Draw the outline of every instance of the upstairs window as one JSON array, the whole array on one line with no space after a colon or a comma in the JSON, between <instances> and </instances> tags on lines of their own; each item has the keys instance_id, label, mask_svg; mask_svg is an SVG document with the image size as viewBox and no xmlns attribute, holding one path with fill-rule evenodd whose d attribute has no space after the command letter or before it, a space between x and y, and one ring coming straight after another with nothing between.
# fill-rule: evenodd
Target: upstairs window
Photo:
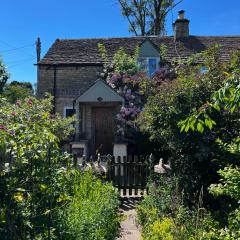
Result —
<instances>
[{"instance_id":1,"label":"upstairs window","mask_svg":"<svg viewBox=\"0 0 240 240\"><path fill-rule=\"evenodd\" d=\"M64 110L64 116L65 118L73 116L76 112L75 109L74 109L71 107L65 107Z\"/></svg>"},{"instance_id":2,"label":"upstairs window","mask_svg":"<svg viewBox=\"0 0 240 240\"><path fill-rule=\"evenodd\" d=\"M205 66L201 66L200 71L201 74L206 74L208 72L208 68Z\"/></svg>"},{"instance_id":3,"label":"upstairs window","mask_svg":"<svg viewBox=\"0 0 240 240\"><path fill-rule=\"evenodd\" d=\"M141 71L145 72L149 75L147 76L152 76L159 68L159 63L160 59L157 57L141 57L138 59L138 63Z\"/></svg>"}]
</instances>

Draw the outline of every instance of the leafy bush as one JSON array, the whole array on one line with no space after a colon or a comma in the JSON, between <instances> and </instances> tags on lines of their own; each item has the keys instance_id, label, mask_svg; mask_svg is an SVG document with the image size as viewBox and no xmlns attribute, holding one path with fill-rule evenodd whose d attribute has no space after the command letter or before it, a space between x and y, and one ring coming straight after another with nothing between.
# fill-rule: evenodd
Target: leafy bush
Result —
<instances>
[{"instance_id":1,"label":"leafy bush","mask_svg":"<svg viewBox=\"0 0 240 240\"><path fill-rule=\"evenodd\" d=\"M8 101L12 103L14 103L18 100L23 100L33 95L33 88L31 83L29 82L21 82L13 81L10 83L5 85L3 92L3 97L7 98Z\"/></svg>"},{"instance_id":2,"label":"leafy bush","mask_svg":"<svg viewBox=\"0 0 240 240\"><path fill-rule=\"evenodd\" d=\"M197 205L191 208L185 206L183 199L184 194L179 192L177 181L177 179L168 177L156 177L154 183L150 183L149 195L145 196L143 200L137 208L138 220L141 225L142 225L143 229L142 233L143 239L149 240L154 239L192 240L203 240L218 239L219 233L219 223L215 221L207 210L202 207L201 194Z\"/></svg>"},{"instance_id":3,"label":"leafy bush","mask_svg":"<svg viewBox=\"0 0 240 240\"><path fill-rule=\"evenodd\" d=\"M208 232L207 235L209 234L217 239L240 239L240 210L239 206L240 196L240 174L239 163L240 151L239 118L240 96L240 52L236 52L233 56L232 60L228 67L229 71L224 73L226 77L222 87L213 93L210 101L205 103L202 107L194 111L192 115L179 123L181 130L186 132L193 131L197 131L203 133L208 129L212 129L212 123L216 123L216 117L213 113L217 111L228 117L228 121L237 124L226 125L223 129L223 127L218 128L218 137L213 140L228 154L226 157L226 167L218 171L221 178L218 184L211 184L209 189L212 194L217 197L228 197L232 199L232 204L235 209L232 213L227 213L228 217L228 221L224 228L219 229L215 229L213 234ZM233 154L237 159L234 161L229 157ZM229 131L230 127L232 131L232 135L225 134Z\"/></svg>"},{"instance_id":4,"label":"leafy bush","mask_svg":"<svg viewBox=\"0 0 240 240\"><path fill-rule=\"evenodd\" d=\"M70 194L70 180L66 179L69 172L62 169L71 159L69 155L62 153L58 145L59 141L66 138L72 132L71 124L74 119L62 119L57 115L51 115L51 98L40 100L33 98L17 101L15 105L10 103L5 99L1 97L0 122L0 193L1 198L0 205L0 239L43 239L48 235L53 238L55 229L53 215L53 209L57 209L62 203L58 203L59 196Z\"/></svg>"},{"instance_id":5,"label":"leafy bush","mask_svg":"<svg viewBox=\"0 0 240 240\"><path fill-rule=\"evenodd\" d=\"M196 120L200 113L205 116L207 112L208 104L211 100L213 94L224 85L224 81L229 80L229 76L239 67L234 63L237 60L233 58L232 62L227 64L221 62L219 58L219 51L218 47L213 47L189 60L178 64L175 68L177 75L176 79L169 81L161 80L162 84L156 84L148 97L143 111L138 118L138 122L142 131L147 134L152 141L158 144L158 149L161 149L164 154L164 158L171 160L172 170L179 180L179 185L184 191L184 196L190 205L194 205L199 191L203 186L204 194L204 202L210 205L216 206L216 202L208 192L208 186L219 179L217 171L229 161L236 161L237 157L235 154L226 152L216 141L217 138L223 139L227 141L238 136L239 130L239 112L219 111L213 109L211 113L211 118L203 119L199 118L202 122ZM196 124L185 124L185 128L179 128L179 123L196 112L197 113L192 119ZM200 73L200 66L195 64L194 58L200 59L204 61L203 65L209 70L205 73ZM229 101L235 102L238 98L232 99L229 93ZM200 130L195 132L187 131L193 128ZM205 124L209 126L202 134L201 132L205 129ZM232 82L236 81L236 76ZM165 79L168 79L167 74ZM232 88L230 86L229 92Z\"/></svg>"},{"instance_id":6,"label":"leafy bush","mask_svg":"<svg viewBox=\"0 0 240 240\"><path fill-rule=\"evenodd\" d=\"M174 240L173 233L175 226L174 221L170 218L164 218L160 220L159 219L154 222L154 223L150 225L150 230L145 238L145 239L150 240Z\"/></svg>"},{"instance_id":7,"label":"leafy bush","mask_svg":"<svg viewBox=\"0 0 240 240\"><path fill-rule=\"evenodd\" d=\"M117 211L119 202L118 199L118 194L111 184L105 183L93 176L91 172L87 172L83 174L80 174L73 179L74 191L73 197L69 203L63 208L59 215L60 222L59 225L61 235L60 239L67 239L80 240L84 239L95 240L110 240L115 239L119 225L119 219Z\"/></svg>"},{"instance_id":8,"label":"leafy bush","mask_svg":"<svg viewBox=\"0 0 240 240\"><path fill-rule=\"evenodd\" d=\"M77 170L72 168L72 159L70 155L61 151L60 146L60 142L66 139L72 133L73 129L72 125L74 118L62 119L60 116L51 114L51 102L52 98L48 98L40 100L33 98L29 98L19 101L14 104L9 103L6 99L1 98L0 121L0 192L1 199L0 204L0 239L6 240L29 239L60 239L64 233L63 239L76 239L75 236L79 237L76 231L80 231L84 239L108 239L108 236L112 239L115 235L118 227L117 208L118 204L117 195L110 184L103 184L89 173L83 175ZM108 235L106 238L106 231L108 231Z\"/></svg>"}]
</instances>

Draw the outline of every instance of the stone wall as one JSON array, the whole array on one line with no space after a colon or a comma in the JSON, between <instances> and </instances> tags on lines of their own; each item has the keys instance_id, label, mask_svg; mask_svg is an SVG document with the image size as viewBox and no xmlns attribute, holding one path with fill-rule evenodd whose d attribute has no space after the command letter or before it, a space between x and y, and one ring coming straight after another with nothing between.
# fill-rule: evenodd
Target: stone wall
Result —
<instances>
[{"instance_id":1,"label":"stone wall","mask_svg":"<svg viewBox=\"0 0 240 240\"><path fill-rule=\"evenodd\" d=\"M69 107L73 105L73 100L81 94L90 86L97 80L97 73L101 71L103 67L99 66L63 66L59 67L56 67L56 111L62 115L64 111L64 107ZM38 66L38 78L37 89L38 97L43 97L45 92L53 93L54 73L54 67L50 66Z\"/></svg>"}]
</instances>

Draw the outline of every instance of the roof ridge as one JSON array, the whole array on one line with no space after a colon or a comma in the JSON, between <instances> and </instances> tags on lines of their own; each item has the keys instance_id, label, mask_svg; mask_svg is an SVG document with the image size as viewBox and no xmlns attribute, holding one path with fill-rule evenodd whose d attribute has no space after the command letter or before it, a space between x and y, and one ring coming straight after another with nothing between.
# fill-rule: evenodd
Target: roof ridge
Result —
<instances>
[{"instance_id":1,"label":"roof ridge","mask_svg":"<svg viewBox=\"0 0 240 240\"><path fill-rule=\"evenodd\" d=\"M171 38L174 36L126 36L122 37L99 37L89 38L91 37L87 38L66 38L62 39L58 38L55 40L64 41L68 41L85 40L101 40L118 39L133 39L137 38L135 39L148 38Z\"/></svg>"},{"instance_id":2,"label":"roof ridge","mask_svg":"<svg viewBox=\"0 0 240 240\"><path fill-rule=\"evenodd\" d=\"M63 39L57 38L56 41L68 41L91 40L105 40L122 39L136 39L159 38L165 39L169 38L173 38L173 36L172 35L166 36L162 36L153 35L149 36L132 36L114 37L96 37L90 38L92 37L86 38L61 38ZM191 35L188 37L205 38L239 38L240 36L240 35Z\"/></svg>"}]
</instances>

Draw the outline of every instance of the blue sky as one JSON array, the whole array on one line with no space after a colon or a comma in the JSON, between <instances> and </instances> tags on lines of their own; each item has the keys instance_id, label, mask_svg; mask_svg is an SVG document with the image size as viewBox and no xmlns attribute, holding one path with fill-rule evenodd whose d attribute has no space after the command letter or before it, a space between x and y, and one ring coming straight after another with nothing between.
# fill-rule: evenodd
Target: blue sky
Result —
<instances>
[{"instance_id":1,"label":"blue sky","mask_svg":"<svg viewBox=\"0 0 240 240\"><path fill-rule=\"evenodd\" d=\"M11 80L36 82L37 76L36 69L33 65L36 61L36 56L34 44L38 35L41 39L42 43L42 56L55 40L57 38L80 38L103 37L108 37L131 36L132 34L128 32L128 22L122 17L116 0L20 0L1 0L0 27L0 54L8 68L11 75ZM190 34L195 35L240 35L240 0L184 0L185 1L173 11L173 18L176 19L178 10L184 9L186 12L186 17L190 19ZM172 36L172 13L167 18L167 26L168 34Z\"/></svg>"}]
</instances>

